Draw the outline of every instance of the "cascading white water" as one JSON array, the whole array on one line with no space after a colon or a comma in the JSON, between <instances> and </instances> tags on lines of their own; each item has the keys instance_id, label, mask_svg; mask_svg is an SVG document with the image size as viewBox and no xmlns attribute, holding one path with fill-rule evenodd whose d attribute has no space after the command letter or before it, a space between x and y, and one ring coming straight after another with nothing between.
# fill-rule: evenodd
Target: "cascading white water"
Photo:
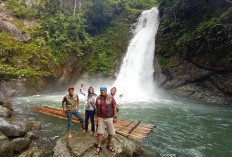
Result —
<instances>
[{"instance_id":1,"label":"cascading white water","mask_svg":"<svg viewBox=\"0 0 232 157\"><path fill-rule=\"evenodd\" d=\"M127 51L126 55L124 59L116 80L114 84L118 89L118 93L124 95L123 99L139 99L143 98L148 99L155 96L155 92L154 88L155 88L153 79L154 67L153 60L154 62L155 42L155 37L159 24L158 8L153 8L149 10L143 11L136 24L136 27L134 31L134 36L129 45Z\"/></svg>"}]
</instances>

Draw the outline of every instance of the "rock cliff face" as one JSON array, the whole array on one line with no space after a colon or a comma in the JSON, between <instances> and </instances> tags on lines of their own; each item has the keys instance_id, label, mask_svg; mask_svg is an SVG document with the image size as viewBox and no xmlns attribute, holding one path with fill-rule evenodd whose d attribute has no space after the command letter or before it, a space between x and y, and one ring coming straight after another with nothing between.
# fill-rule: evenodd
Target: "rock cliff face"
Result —
<instances>
[{"instance_id":1,"label":"rock cliff face","mask_svg":"<svg viewBox=\"0 0 232 157\"><path fill-rule=\"evenodd\" d=\"M156 39L156 58L155 67L156 71L155 76L158 81L159 85L168 90L169 92L177 97L183 97L210 103L223 104L231 104L232 98L232 83L231 79L232 73L232 51L231 46L232 24L232 11L231 4L226 1L216 0L190 0L186 1L178 0L176 1L166 0L161 2L159 7L161 20L160 25Z\"/></svg>"},{"instance_id":2,"label":"rock cliff face","mask_svg":"<svg viewBox=\"0 0 232 157\"><path fill-rule=\"evenodd\" d=\"M0 3L0 32L6 32L16 39L16 40L21 41L27 42L31 39L31 35L29 33L23 32L16 26L14 22L15 22L13 16L11 15L11 11L9 10L5 7L5 3L1 2Z\"/></svg>"}]
</instances>

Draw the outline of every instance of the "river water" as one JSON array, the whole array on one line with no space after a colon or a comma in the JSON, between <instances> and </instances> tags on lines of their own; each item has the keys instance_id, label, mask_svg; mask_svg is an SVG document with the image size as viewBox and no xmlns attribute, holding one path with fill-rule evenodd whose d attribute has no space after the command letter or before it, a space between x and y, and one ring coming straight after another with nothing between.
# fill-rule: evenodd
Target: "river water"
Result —
<instances>
[{"instance_id":1,"label":"river water","mask_svg":"<svg viewBox=\"0 0 232 157\"><path fill-rule=\"evenodd\" d=\"M228 157L232 156L232 108L228 107L212 105L211 106L194 102L173 100L157 99L152 100L131 102L122 102L120 108L119 117L125 119L137 121L141 120L144 123L155 124L157 127L142 144L146 149L159 155L160 153L169 154L176 154L176 156L187 157ZM57 138L66 134L66 120L63 120L29 110L30 107L41 105L49 105L57 108L61 108L61 102L65 93L55 93L47 95L38 95L27 97L22 97L14 98L13 101L15 105L15 111L18 116L22 115L27 120L34 120L42 122L41 138L38 142L38 146L51 151L56 142ZM74 123L72 130L73 133L80 130L79 124ZM83 107L84 104L83 97L80 96L80 112L84 112Z\"/></svg>"}]
</instances>

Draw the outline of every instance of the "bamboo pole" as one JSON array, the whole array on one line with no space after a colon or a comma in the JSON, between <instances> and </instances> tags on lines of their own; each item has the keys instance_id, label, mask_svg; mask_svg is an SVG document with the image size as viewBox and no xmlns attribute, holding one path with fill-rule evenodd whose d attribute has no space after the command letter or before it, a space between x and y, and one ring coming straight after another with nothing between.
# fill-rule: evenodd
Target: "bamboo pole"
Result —
<instances>
[{"instance_id":1,"label":"bamboo pole","mask_svg":"<svg viewBox=\"0 0 232 157\"><path fill-rule=\"evenodd\" d=\"M141 141L145 139L153 130L155 127L154 125L150 124L144 124L140 122L142 121L136 122L128 120L118 119L116 125L115 123L115 127L116 133L126 137L129 138L139 141ZM30 110L33 110L47 115L56 117L62 119L66 119L67 121L67 117L66 114L63 113L62 109L55 108L47 106L38 106L30 108ZM76 123L80 123L78 119L74 117L72 120L72 121ZM82 113L81 112L81 116L85 117L86 116Z\"/></svg>"}]
</instances>

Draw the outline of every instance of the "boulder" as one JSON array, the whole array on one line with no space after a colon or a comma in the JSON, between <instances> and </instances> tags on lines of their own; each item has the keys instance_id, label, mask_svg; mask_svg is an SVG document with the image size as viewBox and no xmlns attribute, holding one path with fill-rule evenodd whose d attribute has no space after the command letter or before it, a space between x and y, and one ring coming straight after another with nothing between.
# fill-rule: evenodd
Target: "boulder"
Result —
<instances>
[{"instance_id":1,"label":"boulder","mask_svg":"<svg viewBox=\"0 0 232 157\"><path fill-rule=\"evenodd\" d=\"M29 131L31 131L40 130L41 128L41 123L36 121L33 121L27 124L27 126Z\"/></svg>"},{"instance_id":2,"label":"boulder","mask_svg":"<svg viewBox=\"0 0 232 157\"><path fill-rule=\"evenodd\" d=\"M84 157L90 157L95 155L94 153L96 148L94 146L97 141L96 137L94 136L88 135L90 134L76 133L78 134L74 134L72 138L70 139L69 140L67 136L59 138L53 151L54 152L53 157L75 157L79 156ZM120 135L116 135L113 140L112 143L112 147L113 145L116 150L115 154L111 152L106 148L107 139L105 137L102 144L102 150L98 156L103 157L125 156L136 156L141 155L143 154L143 150L139 145L139 144L135 142Z\"/></svg>"},{"instance_id":3,"label":"boulder","mask_svg":"<svg viewBox=\"0 0 232 157\"><path fill-rule=\"evenodd\" d=\"M38 139L40 136L40 131L36 130L34 131L30 131L24 136L27 137L31 140Z\"/></svg>"},{"instance_id":4,"label":"boulder","mask_svg":"<svg viewBox=\"0 0 232 157\"><path fill-rule=\"evenodd\" d=\"M7 136L20 136L24 135L27 131L27 128L25 123L20 121L16 121L10 122L4 119L5 118L0 118L0 132L1 132Z\"/></svg>"},{"instance_id":5,"label":"boulder","mask_svg":"<svg viewBox=\"0 0 232 157\"><path fill-rule=\"evenodd\" d=\"M13 106L10 100L9 100L5 98L0 98L0 106L2 106L12 111L13 110Z\"/></svg>"},{"instance_id":6,"label":"boulder","mask_svg":"<svg viewBox=\"0 0 232 157\"><path fill-rule=\"evenodd\" d=\"M39 149L36 148L36 147L32 147L26 150L17 157L45 157L45 155L43 151Z\"/></svg>"},{"instance_id":7,"label":"boulder","mask_svg":"<svg viewBox=\"0 0 232 157\"><path fill-rule=\"evenodd\" d=\"M11 110L8 109L4 107L0 106L0 117L10 117L11 115Z\"/></svg>"},{"instance_id":8,"label":"boulder","mask_svg":"<svg viewBox=\"0 0 232 157\"><path fill-rule=\"evenodd\" d=\"M16 153L21 152L26 149L27 149L30 143L30 139L26 137L27 138L17 138L12 140L13 149Z\"/></svg>"},{"instance_id":9,"label":"boulder","mask_svg":"<svg viewBox=\"0 0 232 157\"><path fill-rule=\"evenodd\" d=\"M8 137L6 136L1 132L0 133L0 142L4 140L8 140Z\"/></svg>"},{"instance_id":10,"label":"boulder","mask_svg":"<svg viewBox=\"0 0 232 157\"><path fill-rule=\"evenodd\" d=\"M8 140L2 140L0 143L0 156L3 157L13 157L13 147L10 141Z\"/></svg>"}]
</instances>

